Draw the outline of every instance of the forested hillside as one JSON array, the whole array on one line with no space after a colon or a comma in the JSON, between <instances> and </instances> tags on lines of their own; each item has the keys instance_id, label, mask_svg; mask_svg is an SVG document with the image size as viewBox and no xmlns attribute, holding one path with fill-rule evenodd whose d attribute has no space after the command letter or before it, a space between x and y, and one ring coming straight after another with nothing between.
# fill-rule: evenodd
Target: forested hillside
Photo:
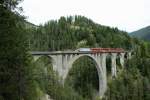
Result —
<instances>
[{"instance_id":1,"label":"forested hillside","mask_svg":"<svg viewBox=\"0 0 150 100\"><path fill-rule=\"evenodd\" d=\"M100 25L85 17L81 16L71 16L69 17L62 17L58 20L52 20L48 22L36 29L32 28L29 32L29 41L28 39L30 49L34 51L43 51L66 50L70 50L68 49L74 50L81 47L106 47L123 48L126 50L134 50L136 55L131 61L126 61L125 70L121 71L119 75L115 80L109 81L108 86L109 86L108 90L104 99L109 100L147 100L150 98L148 85L150 81L149 72L150 68L149 67L149 58L148 60L150 48L149 43L139 40L135 38L130 38L126 32L118 30L117 28L113 28L106 26ZM95 66L92 61L88 58L83 57L72 66L74 66L69 75L66 83L66 87L70 87L72 91L74 91L71 97L74 98L81 97L80 99L92 100L96 99L98 91L98 79L97 72ZM66 100L70 100L65 97L56 94L51 96L57 100L62 100L63 97ZM109 63L107 66L108 78L109 76L111 67ZM62 97L60 99L55 97ZM56 86L51 86L54 87ZM119 69L119 65L118 66Z\"/></svg>"},{"instance_id":2,"label":"forested hillside","mask_svg":"<svg viewBox=\"0 0 150 100\"><path fill-rule=\"evenodd\" d=\"M62 17L58 20L52 20L38 27L31 27L24 23L24 17L19 14L16 9L18 4L21 0L1 0L0 3L0 64L0 100L45 100L45 94L49 95L51 99L58 100L101 100L99 99L107 100L150 100L150 43L133 38L129 37L127 33L116 28L112 28L107 26L100 25L87 18L82 16L78 16ZM115 79L110 77L111 71L111 67L110 60L111 59L107 58L107 74L108 88L103 98L99 98L98 93L99 86L98 85L98 74L93 60L87 57L81 57L74 63L64 84L59 80L61 79L53 69L52 64L50 58L43 56L41 57L35 62L29 52L32 51L39 51L70 50L75 50L81 47L106 47L123 48L126 50L130 50L134 51L134 55L131 60L126 60L124 68L123 70L117 62L117 69L118 75Z\"/></svg>"},{"instance_id":3,"label":"forested hillside","mask_svg":"<svg viewBox=\"0 0 150 100\"><path fill-rule=\"evenodd\" d=\"M31 29L28 34L30 39L29 42L31 50L46 50L50 51L55 50L74 49L73 50L80 47L115 47L121 47L127 50L133 49L132 48L132 41L131 39L126 32L120 31L116 28L111 28L107 26L103 26L95 23L93 21L82 16L72 16L68 17L62 17L58 20L52 20L48 22L43 25L39 26L39 28L35 29Z\"/></svg>"},{"instance_id":4,"label":"forested hillside","mask_svg":"<svg viewBox=\"0 0 150 100\"><path fill-rule=\"evenodd\" d=\"M150 26L143 28L139 30L132 32L129 34L130 36L140 38L138 39L148 40L149 42L150 38Z\"/></svg>"}]
</instances>

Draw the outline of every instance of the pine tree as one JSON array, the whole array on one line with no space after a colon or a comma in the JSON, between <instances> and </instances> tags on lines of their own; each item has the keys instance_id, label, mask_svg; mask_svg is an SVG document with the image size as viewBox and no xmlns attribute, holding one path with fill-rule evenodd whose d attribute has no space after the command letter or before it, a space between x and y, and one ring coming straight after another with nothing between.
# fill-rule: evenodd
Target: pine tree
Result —
<instances>
[{"instance_id":1,"label":"pine tree","mask_svg":"<svg viewBox=\"0 0 150 100\"><path fill-rule=\"evenodd\" d=\"M23 19L23 17L18 14L16 13L18 12L11 11L15 9L20 0L2 0L0 3L1 4L0 7L0 52L1 50L0 57L0 97L4 99L5 100L21 100L25 94L26 86L25 81L26 83L26 75L30 60L29 59L27 52L28 50L26 42L26 37L24 33L24 29L22 25Z\"/></svg>"}]
</instances>

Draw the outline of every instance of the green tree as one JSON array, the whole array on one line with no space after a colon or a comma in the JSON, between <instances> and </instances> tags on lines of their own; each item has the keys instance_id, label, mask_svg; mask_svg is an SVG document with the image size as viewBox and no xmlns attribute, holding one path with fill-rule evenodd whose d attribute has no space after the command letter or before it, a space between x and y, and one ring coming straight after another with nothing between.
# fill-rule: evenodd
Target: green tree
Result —
<instances>
[{"instance_id":1,"label":"green tree","mask_svg":"<svg viewBox=\"0 0 150 100\"><path fill-rule=\"evenodd\" d=\"M21 16L16 12L12 11L13 9L14 11L17 5L21 0L1 0L0 3L0 52L1 50L0 57L0 97L1 97L5 100L20 100L25 97L26 93L26 80L27 74L29 70L30 58L28 54L28 46L26 43L26 37L24 33L25 31L22 25L24 24L22 24L24 20L22 16Z\"/></svg>"}]
</instances>

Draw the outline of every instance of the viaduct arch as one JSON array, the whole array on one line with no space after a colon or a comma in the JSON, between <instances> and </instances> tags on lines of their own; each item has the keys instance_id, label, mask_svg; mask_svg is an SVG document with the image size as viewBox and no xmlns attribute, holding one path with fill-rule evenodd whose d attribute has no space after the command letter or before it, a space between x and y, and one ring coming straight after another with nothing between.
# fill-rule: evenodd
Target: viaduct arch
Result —
<instances>
[{"instance_id":1,"label":"viaduct arch","mask_svg":"<svg viewBox=\"0 0 150 100\"><path fill-rule=\"evenodd\" d=\"M58 72L58 74L61 78L61 82L62 80L63 84L68 74L70 69L71 69L74 62L81 57L87 56L88 57L92 59L95 64L96 69L97 69L99 80L99 95L101 98L104 94L107 88L107 79L106 62L106 58L108 55L111 59L111 71L112 77L116 77L117 76L116 61L117 56L119 57L121 66L124 67L125 52L115 53L85 53L69 52L32 52L31 54L33 55L34 61L38 60L43 55L48 57L52 59L53 70L57 72ZM127 53L129 60L131 57L131 53Z\"/></svg>"}]
</instances>

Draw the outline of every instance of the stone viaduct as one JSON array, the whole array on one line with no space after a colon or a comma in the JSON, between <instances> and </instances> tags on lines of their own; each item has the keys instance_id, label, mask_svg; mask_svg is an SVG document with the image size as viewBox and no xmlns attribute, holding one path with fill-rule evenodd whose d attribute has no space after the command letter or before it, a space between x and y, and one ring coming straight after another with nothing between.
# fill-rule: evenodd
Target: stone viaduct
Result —
<instances>
[{"instance_id":1,"label":"stone viaduct","mask_svg":"<svg viewBox=\"0 0 150 100\"><path fill-rule=\"evenodd\" d=\"M108 55L111 59L111 71L112 77L117 77L116 60L118 56L119 58L120 63L123 69L124 65L124 62L125 58L128 59L132 58L131 57L131 52L101 52L95 53L87 52L69 51L56 51L54 52L31 52L31 53L33 56L35 61L41 57L42 56L46 56L51 58L52 59L53 69L54 71L58 72L58 73L62 80L62 82L64 82L74 62L81 57L86 56L92 59L94 62L98 72L99 82L99 95L101 98L104 94L107 88L107 79L106 62L106 57L108 57ZM126 54L126 58L125 56Z\"/></svg>"}]
</instances>

